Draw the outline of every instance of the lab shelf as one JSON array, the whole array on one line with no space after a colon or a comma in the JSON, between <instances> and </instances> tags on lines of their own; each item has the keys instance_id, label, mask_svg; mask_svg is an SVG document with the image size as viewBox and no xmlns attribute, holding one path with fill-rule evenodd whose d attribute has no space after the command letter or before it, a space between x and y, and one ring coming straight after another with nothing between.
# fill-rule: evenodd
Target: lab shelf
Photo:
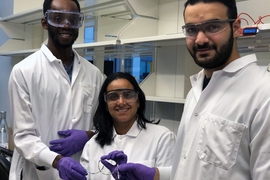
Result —
<instances>
[{"instance_id":1,"label":"lab shelf","mask_svg":"<svg viewBox=\"0 0 270 180\"><path fill-rule=\"evenodd\" d=\"M146 96L146 100L148 101L161 102L175 103L179 104L183 104L185 103L185 99L177 98L160 97L154 96Z\"/></svg>"},{"instance_id":2,"label":"lab shelf","mask_svg":"<svg viewBox=\"0 0 270 180\"><path fill-rule=\"evenodd\" d=\"M31 24L35 23L40 22L40 20L43 16L42 8L37 8L35 9L34 9L20 13L15 14L2 18L0 18L0 22L5 22L21 24Z\"/></svg>"},{"instance_id":3,"label":"lab shelf","mask_svg":"<svg viewBox=\"0 0 270 180\"><path fill-rule=\"evenodd\" d=\"M20 50L16 51L4 52L0 52L0 56L4 56L17 57L24 57L29 55L33 53L39 49L29 49L27 50Z\"/></svg>"},{"instance_id":4,"label":"lab shelf","mask_svg":"<svg viewBox=\"0 0 270 180\"><path fill-rule=\"evenodd\" d=\"M81 10L85 16L97 16L118 19L116 18L130 20L136 17L141 17L154 19L158 19L158 1L130 0L102 0L90 2L88 3L80 0ZM40 7L23 12L14 14L3 18L0 18L0 22L5 22L23 24L35 24L40 22L40 19L44 17L42 7Z\"/></svg>"}]
</instances>

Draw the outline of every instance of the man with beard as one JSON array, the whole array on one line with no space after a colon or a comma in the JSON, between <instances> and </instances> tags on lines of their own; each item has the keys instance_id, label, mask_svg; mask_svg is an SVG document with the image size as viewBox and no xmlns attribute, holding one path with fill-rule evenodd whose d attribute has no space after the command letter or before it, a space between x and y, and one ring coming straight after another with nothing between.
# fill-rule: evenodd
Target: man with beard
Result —
<instances>
[{"instance_id":1,"label":"man with beard","mask_svg":"<svg viewBox=\"0 0 270 180\"><path fill-rule=\"evenodd\" d=\"M184 18L185 24L182 28L185 35L187 47L196 64L204 69L201 72L191 77L192 88L187 95L184 110L178 132L173 165L172 168L171 179L176 180L184 179L187 180L215 180L219 179L228 180L263 180L270 179L270 103L270 73L258 66L256 62L256 55L253 54L241 57L238 51L236 38L239 36L240 28L240 20L237 16L237 9L235 0L188 0L184 6Z\"/></svg>"},{"instance_id":2,"label":"man with beard","mask_svg":"<svg viewBox=\"0 0 270 180\"><path fill-rule=\"evenodd\" d=\"M188 0L184 6L184 21L183 32L186 36L186 41L187 47L196 64L203 68L198 74L191 76L191 81L192 87L186 98L184 109L178 131L174 154L173 163L170 177L161 179L184 180L216 180L220 179L225 180L263 180L270 179L270 88L270 73L256 65L257 60L255 54L240 57L237 47L237 43L236 39L239 35L240 27L240 20L237 16L237 9L235 0ZM152 167L147 167L140 164L127 163L117 166L117 171L125 176L134 177L142 177L141 179L157 180L164 176L157 171L150 174Z\"/></svg>"},{"instance_id":3,"label":"man with beard","mask_svg":"<svg viewBox=\"0 0 270 180\"><path fill-rule=\"evenodd\" d=\"M93 65L79 55L72 47L78 36L78 28L82 26L83 20L83 15L80 11L80 6L77 0L45 0L43 6L44 17L41 21L42 27L48 31L48 41L47 45L43 44L40 50L32 54L16 65L14 67L11 73L9 83L9 93L11 113L11 120L14 133L14 138L15 148L11 164L10 179L15 180L34 180L81 179L86 179L87 172L83 168L78 162L83 148L85 144L92 136L92 115L96 108L98 95L104 79L104 75Z\"/></svg>"}]
</instances>

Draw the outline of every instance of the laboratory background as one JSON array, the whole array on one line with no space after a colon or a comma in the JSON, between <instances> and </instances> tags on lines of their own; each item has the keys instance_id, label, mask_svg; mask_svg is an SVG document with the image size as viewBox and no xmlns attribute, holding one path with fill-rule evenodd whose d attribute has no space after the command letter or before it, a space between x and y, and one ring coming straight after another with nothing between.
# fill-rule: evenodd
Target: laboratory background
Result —
<instances>
[{"instance_id":1,"label":"laboratory background","mask_svg":"<svg viewBox=\"0 0 270 180\"><path fill-rule=\"evenodd\" d=\"M182 12L185 0L79 0L85 17L83 28L80 28L79 37L73 46L81 55L94 64L106 75L118 71L129 72L136 78L146 95L147 101L146 114L148 119L152 119L161 120L160 124L167 127L176 133L179 125L185 99L190 86L189 76L199 71L199 67L194 63L187 50L185 43L185 37L182 32L182 27L184 24ZM40 48L42 43L46 43L47 39L47 34L41 26L40 21L43 16L42 9L43 0L0 0L0 111L6 111L6 120L10 127L10 116L8 100L8 79L13 66L20 61ZM259 65L266 70L270 62L270 0L239 0L237 3L239 16L241 20L243 30L246 28L257 27L254 34L254 29L247 30L248 35L244 34L238 38L238 47L242 55L252 53L256 53Z\"/></svg>"}]
</instances>

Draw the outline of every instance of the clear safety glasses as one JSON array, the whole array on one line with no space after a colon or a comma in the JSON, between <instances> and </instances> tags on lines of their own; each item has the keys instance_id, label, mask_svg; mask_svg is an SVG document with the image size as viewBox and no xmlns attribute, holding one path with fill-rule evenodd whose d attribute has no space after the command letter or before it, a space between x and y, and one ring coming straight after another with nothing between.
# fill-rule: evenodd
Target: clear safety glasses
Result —
<instances>
[{"instance_id":1,"label":"clear safety glasses","mask_svg":"<svg viewBox=\"0 0 270 180\"><path fill-rule=\"evenodd\" d=\"M188 37L192 39L195 39L197 36L199 31L201 31L207 35L210 35L217 34L225 30L226 29L226 25L228 22L232 22L236 20L234 19L230 19L226 20L213 20L197 24L187 24L183 26L182 25L182 30L184 34Z\"/></svg>"},{"instance_id":2,"label":"clear safety glasses","mask_svg":"<svg viewBox=\"0 0 270 180\"><path fill-rule=\"evenodd\" d=\"M125 102L128 103L132 103L137 101L138 97L138 92L135 91L130 89L116 89L118 90L113 90L105 92L104 95L104 101L108 104L113 104L118 102L120 98L121 96Z\"/></svg>"},{"instance_id":3,"label":"clear safety glasses","mask_svg":"<svg viewBox=\"0 0 270 180\"><path fill-rule=\"evenodd\" d=\"M72 28L80 28L82 25L84 18L84 17L83 13L78 12L74 12L59 10L47 10L46 14L45 12L45 17L50 25L57 27L64 27L67 23Z\"/></svg>"},{"instance_id":4,"label":"clear safety glasses","mask_svg":"<svg viewBox=\"0 0 270 180\"><path fill-rule=\"evenodd\" d=\"M116 173L116 180L120 180L121 178L118 168L118 166L115 162L116 166L116 169L117 167L116 171L112 172L108 171L108 168L107 170L103 168L105 167L101 162L99 159L98 164L98 170L96 172L92 172L88 171L85 169L89 175L90 174L94 175L100 173L101 173L101 174L110 176L114 173Z\"/></svg>"}]
</instances>

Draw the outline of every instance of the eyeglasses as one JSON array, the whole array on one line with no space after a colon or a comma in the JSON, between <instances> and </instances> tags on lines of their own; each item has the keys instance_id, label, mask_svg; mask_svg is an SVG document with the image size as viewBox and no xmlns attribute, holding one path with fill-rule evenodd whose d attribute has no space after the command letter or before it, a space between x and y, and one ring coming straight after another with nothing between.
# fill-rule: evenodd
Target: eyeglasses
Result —
<instances>
[{"instance_id":1,"label":"eyeglasses","mask_svg":"<svg viewBox=\"0 0 270 180\"><path fill-rule=\"evenodd\" d=\"M76 29L81 27L84 19L84 17L83 13L66 11L60 10L47 10L46 14L45 12L45 17L50 25L57 27L64 27L68 23L71 28L75 28Z\"/></svg>"},{"instance_id":2,"label":"eyeglasses","mask_svg":"<svg viewBox=\"0 0 270 180\"><path fill-rule=\"evenodd\" d=\"M112 174L112 172L108 172L103 170L105 166L104 167L103 163L101 168L101 162L99 159L98 164L98 171L94 172L87 171L88 170L84 169L88 172L86 173L94 175L100 173L104 175L112 175L114 172ZM118 169L118 165L116 165L117 171L116 169L115 173L118 173L116 175L117 179L115 180L120 180L121 178L120 179L120 174Z\"/></svg>"},{"instance_id":3,"label":"eyeglasses","mask_svg":"<svg viewBox=\"0 0 270 180\"><path fill-rule=\"evenodd\" d=\"M198 34L199 31L201 31L207 35L210 35L217 34L225 30L226 29L226 25L228 22L232 22L236 20L234 19L229 19L227 20L213 20L197 24L187 24L183 26L182 25L182 30L185 35L190 38L195 39Z\"/></svg>"},{"instance_id":4,"label":"eyeglasses","mask_svg":"<svg viewBox=\"0 0 270 180\"><path fill-rule=\"evenodd\" d=\"M138 92L135 91L130 89L118 89L114 90L108 91L104 93L104 101L108 104L112 104L117 103L117 102L120 98L120 96L124 99L126 103L132 103L137 101L138 97Z\"/></svg>"}]
</instances>

